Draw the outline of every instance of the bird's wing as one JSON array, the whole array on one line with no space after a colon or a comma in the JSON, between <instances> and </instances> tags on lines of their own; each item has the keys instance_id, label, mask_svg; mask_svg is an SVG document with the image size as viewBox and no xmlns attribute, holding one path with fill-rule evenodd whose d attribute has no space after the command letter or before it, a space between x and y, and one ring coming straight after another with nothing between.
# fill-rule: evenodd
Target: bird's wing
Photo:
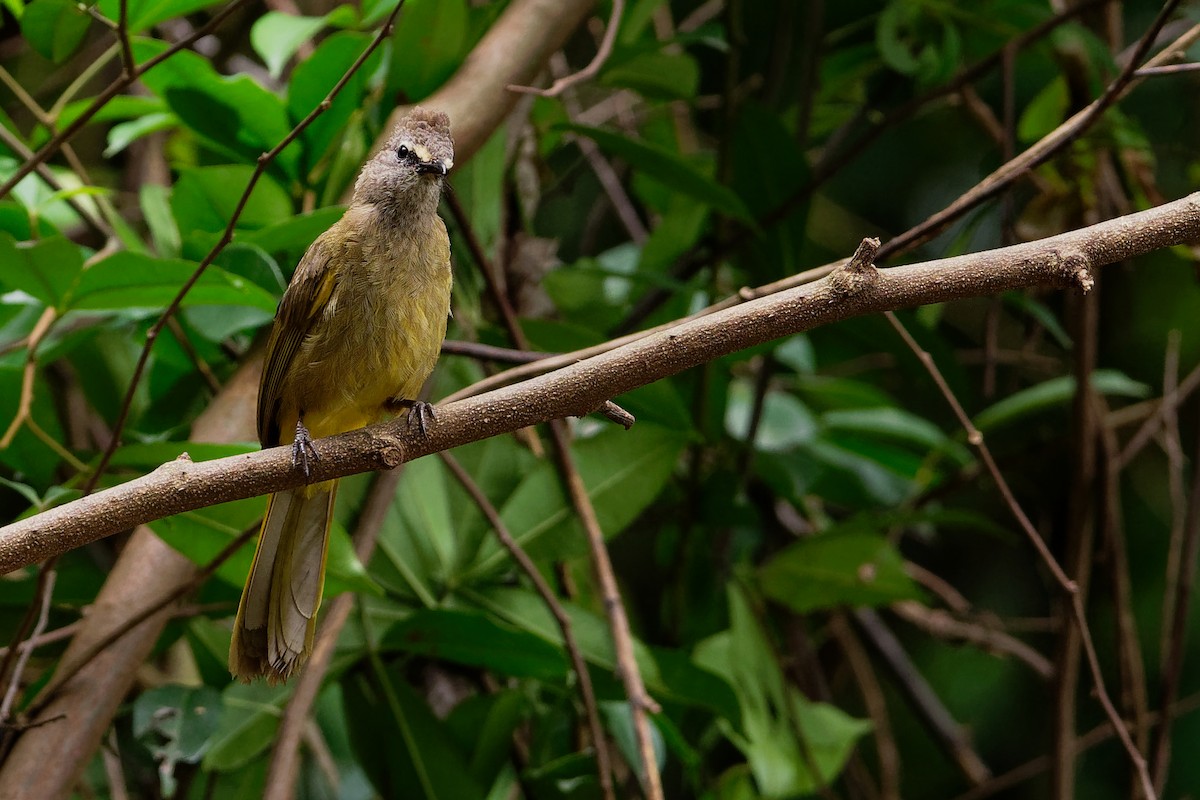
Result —
<instances>
[{"instance_id":1,"label":"bird's wing","mask_svg":"<svg viewBox=\"0 0 1200 800\"><path fill-rule=\"evenodd\" d=\"M300 345L319 319L337 284L339 273L333 258L335 249L330 243L338 239L330 235L335 229L330 229L311 245L297 267L291 281L280 302L269 339L258 397L257 416L258 433L261 444L265 447L280 445L282 421L278 417L284 383Z\"/></svg>"}]
</instances>

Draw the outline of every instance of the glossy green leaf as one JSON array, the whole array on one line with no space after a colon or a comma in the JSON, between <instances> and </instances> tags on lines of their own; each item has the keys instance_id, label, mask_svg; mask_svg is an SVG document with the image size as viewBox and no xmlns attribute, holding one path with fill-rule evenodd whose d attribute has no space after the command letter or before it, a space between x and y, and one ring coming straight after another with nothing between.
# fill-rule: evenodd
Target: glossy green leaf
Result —
<instances>
[{"instance_id":1,"label":"glossy green leaf","mask_svg":"<svg viewBox=\"0 0 1200 800\"><path fill-rule=\"evenodd\" d=\"M122 152L134 142L146 136L159 131L168 130L179 124L179 120L175 115L168 112L162 112L141 116L126 122L116 124L109 130L107 146L104 151L105 158L111 158Z\"/></svg>"},{"instance_id":2,"label":"glossy green leaf","mask_svg":"<svg viewBox=\"0 0 1200 800\"><path fill-rule=\"evenodd\" d=\"M759 791L767 798L791 797L811 793L835 780L858 739L871 728L868 722L850 717L833 706L809 701L784 679L783 673L754 613L740 590L729 586L730 628L703 641L697 649L697 662L725 677L737 693L741 709L740 725L724 719L718 723L725 735L745 754Z\"/></svg>"},{"instance_id":3,"label":"glossy green leaf","mask_svg":"<svg viewBox=\"0 0 1200 800\"><path fill-rule=\"evenodd\" d=\"M638 425L631 432L609 428L591 438L574 441L572 449L582 478L594 505L600 525L606 536L615 536L639 514L659 493L673 471L687 436L678 431L650 425ZM578 550L580 541L574 532L573 511L562 491L555 467L546 461L533 469L500 507L500 513L514 538L525 548L541 543L552 550ZM464 578L475 579L492 572L508 563L508 554L493 539L487 539Z\"/></svg>"},{"instance_id":4,"label":"glossy green leaf","mask_svg":"<svg viewBox=\"0 0 1200 800\"><path fill-rule=\"evenodd\" d=\"M531 633L500 624L483 614L441 609L418 610L386 633L381 645L385 649L394 649L468 666L491 670L506 675L544 680L563 680L567 670L567 662L561 650Z\"/></svg>"},{"instance_id":5,"label":"glossy green leaf","mask_svg":"<svg viewBox=\"0 0 1200 800\"><path fill-rule=\"evenodd\" d=\"M651 52L641 54L619 62L605 69L600 77L603 85L628 88L655 99L689 99L696 95L699 83L699 69L696 62L691 56L684 53Z\"/></svg>"},{"instance_id":6,"label":"glossy green leaf","mask_svg":"<svg viewBox=\"0 0 1200 800\"><path fill-rule=\"evenodd\" d=\"M284 104L278 97L245 75L224 76L218 73L209 61L197 54L185 50L174 55L143 75L142 82L153 92L164 100L168 107L183 124L201 137L207 146L231 160L249 164L287 137L291 127ZM293 145L278 155L272 168L294 177L298 168L299 148ZM163 51L167 45L159 41L138 39L133 44L138 60L145 60Z\"/></svg>"},{"instance_id":7,"label":"glossy green leaf","mask_svg":"<svg viewBox=\"0 0 1200 800\"><path fill-rule=\"evenodd\" d=\"M187 261L157 258L119 251L97 262L82 274L70 301L71 308L94 310L124 310L132 308L165 308L195 272L197 265ZM274 296L251 282L210 265L182 301L184 306L210 305L245 306L273 315L276 303Z\"/></svg>"},{"instance_id":8,"label":"glossy green leaf","mask_svg":"<svg viewBox=\"0 0 1200 800\"><path fill-rule=\"evenodd\" d=\"M271 687L261 682L249 685L233 682L222 693L222 710L218 727L212 738L211 746L203 760L204 768L222 771L235 770L265 756L267 750L274 742L284 706L291 694L286 686Z\"/></svg>"},{"instance_id":9,"label":"glossy green leaf","mask_svg":"<svg viewBox=\"0 0 1200 800\"><path fill-rule=\"evenodd\" d=\"M402 663L381 669L376 661L373 669L352 673L343 683L352 740L359 757L379 796L410 798L414 800L484 800L484 791L471 774L469 756L455 741L448 726L436 718L425 701L408 683Z\"/></svg>"},{"instance_id":10,"label":"glossy green leaf","mask_svg":"<svg viewBox=\"0 0 1200 800\"><path fill-rule=\"evenodd\" d=\"M166 20L187 15L218 4L222 0L126 0L127 4L128 30L133 34L140 33ZM99 0L98 7L103 14L113 21L119 20L119 9L121 0Z\"/></svg>"},{"instance_id":11,"label":"glossy green leaf","mask_svg":"<svg viewBox=\"0 0 1200 800\"><path fill-rule=\"evenodd\" d=\"M251 45L266 65L272 78L278 78L282 75L284 67L304 43L310 41L325 25L325 17L306 17L275 11L268 11L256 20L251 28L250 37Z\"/></svg>"},{"instance_id":12,"label":"glossy green leaf","mask_svg":"<svg viewBox=\"0 0 1200 800\"><path fill-rule=\"evenodd\" d=\"M388 83L413 101L425 98L452 74L467 46L468 0L406 0L404 7L400 12L392 38L392 62Z\"/></svg>"},{"instance_id":13,"label":"glossy green leaf","mask_svg":"<svg viewBox=\"0 0 1200 800\"><path fill-rule=\"evenodd\" d=\"M372 35L343 31L334 34L321 43L311 55L294 69L288 89L287 107L291 120L296 123L303 119L326 98L329 92L372 41ZM358 113L369 78L381 62L382 50L378 48L354 74L340 92L329 109L315 119L302 135L305 146L307 165L311 169L340 134L353 114Z\"/></svg>"},{"instance_id":14,"label":"glossy green leaf","mask_svg":"<svg viewBox=\"0 0 1200 800\"><path fill-rule=\"evenodd\" d=\"M231 165L193 168L183 170L172 191L171 207L184 238L195 231L222 232L232 216L254 170L250 166ZM237 227L241 229L259 229L280 223L291 217L292 203L286 192L268 176L264 175L259 178L238 220Z\"/></svg>"},{"instance_id":15,"label":"glossy green leaf","mask_svg":"<svg viewBox=\"0 0 1200 800\"><path fill-rule=\"evenodd\" d=\"M75 52L85 37L90 26L90 18L78 5L70 0L37 0L27 6L21 18L21 30L25 39L35 51L45 58L57 64L63 62Z\"/></svg>"},{"instance_id":16,"label":"glossy green leaf","mask_svg":"<svg viewBox=\"0 0 1200 800\"><path fill-rule=\"evenodd\" d=\"M133 733L153 755L157 763L160 786L163 796L171 797L177 789L176 766L181 763L197 763L208 749L219 725L222 710L221 697L216 690L206 686L192 687L173 684L154 688L138 696L133 705Z\"/></svg>"},{"instance_id":17,"label":"glossy green leaf","mask_svg":"<svg viewBox=\"0 0 1200 800\"><path fill-rule=\"evenodd\" d=\"M904 570L903 559L883 535L864 533L848 533L839 535L816 535L792 544L769 560L760 570L761 587L765 594L799 613L842 605L872 606L921 597L920 591Z\"/></svg>"},{"instance_id":18,"label":"glossy green leaf","mask_svg":"<svg viewBox=\"0 0 1200 800\"><path fill-rule=\"evenodd\" d=\"M1062 376L1009 395L978 414L975 419L975 426L985 433L1022 420L1050 409L1068 404L1077 390L1074 376ZM1114 370L1096 370L1089 376L1092 390L1107 396L1143 399L1150 395L1150 387Z\"/></svg>"},{"instance_id":19,"label":"glossy green leaf","mask_svg":"<svg viewBox=\"0 0 1200 800\"><path fill-rule=\"evenodd\" d=\"M740 197L727 187L717 182L674 153L656 145L632 139L610 130L582 125L563 125L563 128L593 140L604 152L624 160L635 170L667 186L673 191L685 194L723 214L744 221L751 221L750 211Z\"/></svg>"},{"instance_id":20,"label":"glossy green leaf","mask_svg":"<svg viewBox=\"0 0 1200 800\"><path fill-rule=\"evenodd\" d=\"M0 276L0 283L10 288L25 292L48 306L62 310L66 308L76 290L75 286L83 271L84 258L78 246L60 235L35 242L18 242L6 233L0 233L0 263L5 264Z\"/></svg>"},{"instance_id":21,"label":"glossy green leaf","mask_svg":"<svg viewBox=\"0 0 1200 800\"><path fill-rule=\"evenodd\" d=\"M259 246L268 253L303 253L314 240L344 215L345 206L331 206L300 214L292 215L280 221L256 231L251 231L239 236L239 240Z\"/></svg>"}]
</instances>

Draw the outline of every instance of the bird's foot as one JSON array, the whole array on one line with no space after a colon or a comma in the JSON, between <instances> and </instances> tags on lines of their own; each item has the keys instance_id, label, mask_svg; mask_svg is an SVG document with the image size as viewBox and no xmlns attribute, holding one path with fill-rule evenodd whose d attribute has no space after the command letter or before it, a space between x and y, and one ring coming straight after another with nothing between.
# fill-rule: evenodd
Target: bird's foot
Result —
<instances>
[{"instance_id":1,"label":"bird's foot","mask_svg":"<svg viewBox=\"0 0 1200 800\"><path fill-rule=\"evenodd\" d=\"M310 463L319 461L320 457L313 443L313 439L302 421L298 420L295 429L295 435L292 445L292 456L293 466L302 470L306 478L310 477L311 472Z\"/></svg>"},{"instance_id":2,"label":"bird's foot","mask_svg":"<svg viewBox=\"0 0 1200 800\"><path fill-rule=\"evenodd\" d=\"M388 404L389 410L396 411L408 408L407 423L410 429L415 423L423 437L427 434L429 425L437 419L435 407L430 403L424 401L394 398Z\"/></svg>"}]
</instances>

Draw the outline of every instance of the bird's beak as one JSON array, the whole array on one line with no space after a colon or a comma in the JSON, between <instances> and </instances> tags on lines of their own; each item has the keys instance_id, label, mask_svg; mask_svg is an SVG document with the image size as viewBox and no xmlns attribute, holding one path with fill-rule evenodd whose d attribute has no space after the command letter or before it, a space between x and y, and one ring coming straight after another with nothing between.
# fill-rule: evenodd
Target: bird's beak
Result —
<instances>
[{"instance_id":1,"label":"bird's beak","mask_svg":"<svg viewBox=\"0 0 1200 800\"><path fill-rule=\"evenodd\" d=\"M448 174L450 165L444 161L422 161L417 166L417 171L422 174L432 174L440 177L444 177Z\"/></svg>"}]
</instances>

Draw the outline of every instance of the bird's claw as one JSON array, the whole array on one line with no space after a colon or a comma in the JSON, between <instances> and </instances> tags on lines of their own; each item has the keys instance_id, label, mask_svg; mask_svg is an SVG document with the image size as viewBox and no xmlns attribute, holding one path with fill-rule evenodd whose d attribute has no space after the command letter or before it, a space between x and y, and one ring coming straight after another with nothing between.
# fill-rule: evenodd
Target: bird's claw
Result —
<instances>
[{"instance_id":1,"label":"bird's claw","mask_svg":"<svg viewBox=\"0 0 1200 800\"><path fill-rule=\"evenodd\" d=\"M292 445L292 460L294 468L300 468L307 479L311 476L310 462L320 461L320 457L314 445L310 433L301 421L297 421L294 439Z\"/></svg>"},{"instance_id":2,"label":"bird's claw","mask_svg":"<svg viewBox=\"0 0 1200 800\"><path fill-rule=\"evenodd\" d=\"M427 435L428 426L437 419L435 407L430 403L422 401L412 401L409 410L407 417L407 423L410 429L415 421L418 428L422 436Z\"/></svg>"}]
</instances>

